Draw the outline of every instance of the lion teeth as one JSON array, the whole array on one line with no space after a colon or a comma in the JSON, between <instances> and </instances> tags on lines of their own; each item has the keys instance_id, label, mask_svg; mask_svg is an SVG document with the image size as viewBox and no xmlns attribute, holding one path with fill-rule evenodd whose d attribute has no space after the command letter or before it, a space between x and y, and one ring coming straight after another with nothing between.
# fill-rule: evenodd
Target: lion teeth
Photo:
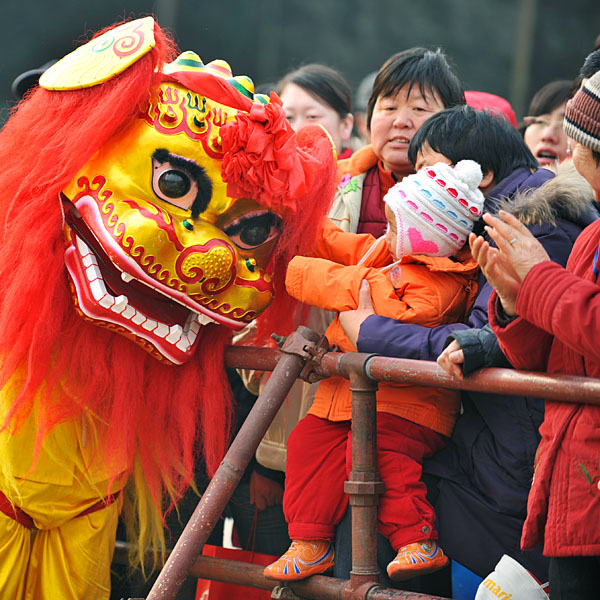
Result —
<instances>
[{"instance_id":1,"label":"lion teeth","mask_svg":"<svg viewBox=\"0 0 600 600\"><path fill-rule=\"evenodd\" d=\"M126 309L128 305L128 299L125 295L121 295L113 299L115 300L114 304L110 307L112 311L118 314L122 313Z\"/></svg>"},{"instance_id":2,"label":"lion teeth","mask_svg":"<svg viewBox=\"0 0 600 600\"><path fill-rule=\"evenodd\" d=\"M162 323L158 323L157 327L155 328L153 332L155 336L161 339L164 339L169 333L169 328L166 324Z\"/></svg>"},{"instance_id":3,"label":"lion teeth","mask_svg":"<svg viewBox=\"0 0 600 600\"><path fill-rule=\"evenodd\" d=\"M143 328L149 331L154 331L158 325L157 321L151 319L147 319L142 325Z\"/></svg>"},{"instance_id":4,"label":"lion teeth","mask_svg":"<svg viewBox=\"0 0 600 600\"><path fill-rule=\"evenodd\" d=\"M198 313L197 312L195 322L202 326L212 323L217 323L216 321L207 315Z\"/></svg>"},{"instance_id":5,"label":"lion teeth","mask_svg":"<svg viewBox=\"0 0 600 600\"><path fill-rule=\"evenodd\" d=\"M102 300L107 293L107 291L103 281L100 279L96 279L91 281L90 282L90 289L92 293L93 298L98 302Z\"/></svg>"},{"instance_id":6,"label":"lion teeth","mask_svg":"<svg viewBox=\"0 0 600 600\"><path fill-rule=\"evenodd\" d=\"M95 255L85 242L75 235L76 247L81 259L92 297L101 306L120 316L124 320L130 321L142 329L152 333L157 338L162 339L187 353L196 341L201 326L217 322L207 315L190 312L184 326L177 324L171 326L150 318L130 305L127 295L113 296L107 289ZM134 277L128 273L121 272L121 279L128 284Z\"/></svg>"},{"instance_id":7,"label":"lion teeth","mask_svg":"<svg viewBox=\"0 0 600 600\"><path fill-rule=\"evenodd\" d=\"M93 258L93 262L97 264L95 257L85 242L80 238L76 235L76 243L79 253L84 259L88 256L91 256Z\"/></svg>"},{"instance_id":8,"label":"lion teeth","mask_svg":"<svg viewBox=\"0 0 600 600\"><path fill-rule=\"evenodd\" d=\"M182 337L178 343L177 341L176 347L184 352L188 352L191 347L191 344L187 336L182 336Z\"/></svg>"},{"instance_id":9,"label":"lion teeth","mask_svg":"<svg viewBox=\"0 0 600 600\"><path fill-rule=\"evenodd\" d=\"M169 342L173 344L177 344L180 340L183 334L183 329L179 324L175 324L169 328L169 335L165 338L167 342Z\"/></svg>"}]
</instances>

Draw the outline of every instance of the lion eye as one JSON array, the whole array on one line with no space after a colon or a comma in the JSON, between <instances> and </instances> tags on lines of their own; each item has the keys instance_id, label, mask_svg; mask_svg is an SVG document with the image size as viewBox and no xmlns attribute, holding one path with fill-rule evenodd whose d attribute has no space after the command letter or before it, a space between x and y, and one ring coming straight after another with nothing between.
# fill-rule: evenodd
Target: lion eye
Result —
<instances>
[{"instance_id":1,"label":"lion eye","mask_svg":"<svg viewBox=\"0 0 600 600\"><path fill-rule=\"evenodd\" d=\"M195 179L185 170L172 164L168 161L162 162L153 157L153 177L152 184L154 192L160 199L173 205L186 210L190 210L198 195L198 185Z\"/></svg>"},{"instance_id":2,"label":"lion eye","mask_svg":"<svg viewBox=\"0 0 600 600\"><path fill-rule=\"evenodd\" d=\"M274 213L268 211L257 215L245 216L237 220L228 226L223 230L237 246L243 249L250 249L255 248L273 239L279 234L281 222L281 218Z\"/></svg>"},{"instance_id":3,"label":"lion eye","mask_svg":"<svg viewBox=\"0 0 600 600\"><path fill-rule=\"evenodd\" d=\"M173 199L180 198L188 193L192 186L189 175L181 170L173 169L162 172L158 178L158 189L167 197Z\"/></svg>"},{"instance_id":4,"label":"lion eye","mask_svg":"<svg viewBox=\"0 0 600 600\"><path fill-rule=\"evenodd\" d=\"M162 200L190 212L192 218L196 218L207 209L212 196L212 182L201 165L186 157L170 153L165 149L159 148L152 154L152 188L157 197Z\"/></svg>"}]
</instances>

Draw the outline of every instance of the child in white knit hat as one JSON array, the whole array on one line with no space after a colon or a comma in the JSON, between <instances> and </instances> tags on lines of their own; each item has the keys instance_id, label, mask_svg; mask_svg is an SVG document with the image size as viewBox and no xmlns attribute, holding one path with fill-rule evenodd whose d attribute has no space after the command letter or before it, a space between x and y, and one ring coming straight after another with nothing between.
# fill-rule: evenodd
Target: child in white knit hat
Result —
<instances>
[{"instance_id":1,"label":"child in white knit hat","mask_svg":"<svg viewBox=\"0 0 600 600\"><path fill-rule=\"evenodd\" d=\"M428 327L463 321L476 294L478 268L464 243L482 211L484 198L478 187L483 177L478 163L463 160L454 167L441 162L408 176L389 190L385 198L388 233L379 240L370 235L346 233L327 221L314 257L295 257L289 265L286 280L287 292L304 303L338 312L357 308L362 279L369 281L375 313ZM377 437L378 471L386 489L379 501L378 528L398 553L387 569L391 579L402 580L439 569L449 561L436 542L435 513L426 498L426 486L420 481L422 460L444 447L452 431L459 406L459 392L436 388L381 382L377 394ZM296 427L288 439L284 510L292 544L284 555L265 569L265 577L280 580L294 580L325 571L334 564L333 543L336 527L346 512L348 498L343 489L350 470L351 393L347 379L335 377L320 381L310 412ZM329 341L344 351L356 351L336 317L325 333Z\"/></svg>"},{"instance_id":2,"label":"child in white knit hat","mask_svg":"<svg viewBox=\"0 0 600 600\"><path fill-rule=\"evenodd\" d=\"M390 189L384 198L388 223L387 239L390 251L396 259L409 254L418 254L443 257L456 254L464 245L475 223L482 215L484 196L478 187L482 179L482 172L479 164L471 160L462 160L454 167L441 162L406 177ZM394 233L396 237L395 244L389 240Z\"/></svg>"}]
</instances>

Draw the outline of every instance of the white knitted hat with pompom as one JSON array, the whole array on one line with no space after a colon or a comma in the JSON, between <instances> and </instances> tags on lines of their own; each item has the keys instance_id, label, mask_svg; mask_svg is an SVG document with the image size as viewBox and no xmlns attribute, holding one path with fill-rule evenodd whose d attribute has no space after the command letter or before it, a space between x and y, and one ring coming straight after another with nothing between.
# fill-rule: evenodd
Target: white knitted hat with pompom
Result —
<instances>
[{"instance_id":1,"label":"white knitted hat with pompom","mask_svg":"<svg viewBox=\"0 0 600 600\"><path fill-rule=\"evenodd\" d=\"M479 164L471 160L464 160L457 163L455 167L440 162L430 167L425 167L415 174L406 177L390 189L384 197L384 201L396 216L397 234L397 244L396 253L398 257L409 254L417 254L433 256L452 256L463 247L474 224L481 217L484 201L484 197L478 187L482 180L482 172Z\"/></svg>"}]
</instances>

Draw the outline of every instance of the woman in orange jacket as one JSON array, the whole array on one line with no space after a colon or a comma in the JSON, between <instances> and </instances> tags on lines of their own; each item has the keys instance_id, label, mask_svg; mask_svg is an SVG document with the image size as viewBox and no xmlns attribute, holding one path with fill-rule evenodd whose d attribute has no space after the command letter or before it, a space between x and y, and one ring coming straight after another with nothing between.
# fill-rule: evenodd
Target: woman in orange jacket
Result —
<instances>
[{"instance_id":1,"label":"woman in orange jacket","mask_svg":"<svg viewBox=\"0 0 600 600\"><path fill-rule=\"evenodd\" d=\"M296 256L289 265L285 283L289 293L302 302L337 312L356 308L362 280L368 280L377 312L402 321L433 327L463 319L475 294L478 269L464 244L475 220L480 217L484 199L478 188L483 177L478 163L463 160L454 167L441 163L425 168L394 186L385 196L388 225L386 236L376 239L372 235L345 233L327 221L313 257ZM379 501L378 530L388 538L399 554L387 567L391 579L402 580L443 567L448 559L436 543L435 513L426 499L426 488L420 481L422 460L442 448L451 433L460 402L457 392L402 384L381 384L377 396L378 470L386 488ZM333 377L320 382L312 408L288 439L284 509L292 545L282 557L265 569L266 577L281 580L295 580L326 571L333 563L333 545L336 526L343 517L348 501L342 487L351 467L351 394L347 380ZM343 351L355 351L336 317L326 332L328 339Z\"/></svg>"}]
</instances>

